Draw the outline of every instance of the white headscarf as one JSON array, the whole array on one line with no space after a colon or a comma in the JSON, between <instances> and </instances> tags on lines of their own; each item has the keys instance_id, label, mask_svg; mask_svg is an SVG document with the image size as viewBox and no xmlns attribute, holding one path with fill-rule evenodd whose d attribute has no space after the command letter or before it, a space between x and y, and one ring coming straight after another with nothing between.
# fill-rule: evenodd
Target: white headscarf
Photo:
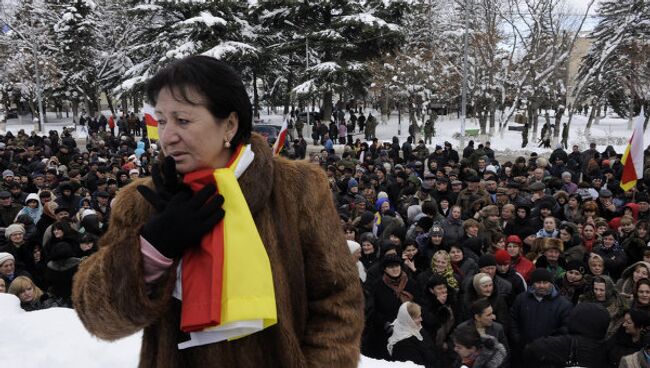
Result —
<instances>
[{"instance_id":1,"label":"white headscarf","mask_svg":"<svg viewBox=\"0 0 650 368\"><path fill-rule=\"evenodd\" d=\"M393 332L388 340L387 349L391 357L394 345L403 340L410 338L411 336L415 336L420 341L424 340L420 332L422 327L417 325L413 320L406 307L412 302L405 302L400 307L396 319L392 324L393 328Z\"/></svg>"},{"instance_id":2,"label":"white headscarf","mask_svg":"<svg viewBox=\"0 0 650 368\"><path fill-rule=\"evenodd\" d=\"M366 271L364 266L362 262L357 260L356 265L358 270L359 276L362 282L365 282L367 277ZM347 240L347 244L349 248L351 254L355 254L353 253L360 249L361 249L361 245L357 242L349 240Z\"/></svg>"}]
</instances>

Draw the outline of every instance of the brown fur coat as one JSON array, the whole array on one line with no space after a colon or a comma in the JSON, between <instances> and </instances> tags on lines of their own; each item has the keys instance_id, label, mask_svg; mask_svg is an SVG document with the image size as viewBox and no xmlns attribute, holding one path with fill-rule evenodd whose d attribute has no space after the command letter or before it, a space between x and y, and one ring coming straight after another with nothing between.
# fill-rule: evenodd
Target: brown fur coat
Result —
<instances>
[{"instance_id":1,"label":"brown fur coat","mask_svg":"<svg viewBox=\"0 0 650 368\"><path fill-rule=\"evenodd\" d=\"M138 180L121 190L114 203L108 232L101 238L99 251L80 265L74 281L73 300L81 320L90 333L102 339L115 340L144 329L140 362L140 367L298 367L356 367L358 363L361 333L363 328L363 300L357 272L344 239L324 172L316 165L273 157L266 141L254 134L250 141L256 158L239 180L270 259L274 279L279 323L263 331L238 340L207 345L181 350L177 349L180 320L180 304L171 296L176 275L174 266L154 285L145 285L139 242L139 231L154 210L136 191L136 186L143 183L152 187L151 178Z\"/></svg>"}]
</instances>

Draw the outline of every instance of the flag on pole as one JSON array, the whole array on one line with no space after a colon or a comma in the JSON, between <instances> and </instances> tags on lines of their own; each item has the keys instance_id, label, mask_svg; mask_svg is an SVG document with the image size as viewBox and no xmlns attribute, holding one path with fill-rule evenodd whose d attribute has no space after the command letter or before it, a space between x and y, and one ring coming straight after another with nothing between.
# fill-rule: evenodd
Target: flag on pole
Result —
<instances>
[{"instance_id":1,"label":"flag on pole","mask_svg":"<svg viewBox=\"0 0 650 368\"><path fill-rule=\"evenodd\" d=\"M643 178L644 148L643 138L644 132L643 126L644 124L645 114L642 107L640 114L635 123L633 132L628 144L622 157L621 162L623 165L623 171L620 183L621 188L626 192L635 186L637 181Z\"/></svg>"},{"instance_id":2,"label":"flag on pole","mask_svg":"<svg viewBox=\"0 0 650 368\"><path fill-rule=\"evenodd\" d=\"M145 124L146 126L148 139L152 139L159 140L158 129L158 123L156 119L155 120L154 109L151 105L145 103L143 108Z\"/></svg>"},{"instance_id":3,"label":"flag on pole","mask_svg":"<svg viewBox=\"0 0 650 368\"><path fill-rule=\"evenodd\" d=\"M283 123L283 124L275 142L273 146L273 153L275 156L279 155L281 151L284 146L288 128L287 121L286 119Z\"/></svg>"}]
</instances>

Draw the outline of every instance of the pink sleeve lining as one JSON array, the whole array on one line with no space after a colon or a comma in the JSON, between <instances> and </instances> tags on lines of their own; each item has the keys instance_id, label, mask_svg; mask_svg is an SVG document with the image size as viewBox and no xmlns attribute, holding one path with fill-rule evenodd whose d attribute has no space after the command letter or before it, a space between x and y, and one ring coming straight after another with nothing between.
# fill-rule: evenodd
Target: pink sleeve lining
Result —
<instances>
[{"instance_id":1,"label":"pink sleeve lining","mask_svg":"<svg viewBox=\"0 0 650 368\"><path fill-rule=\"evenodd\" d=\"M153 246L145 239L140 235L140 246L143 257L145 280L146 283L151 283L160 278L165 271L173 265L173 259L170 259L164 256Z\"/></svg>"}]
</instances>

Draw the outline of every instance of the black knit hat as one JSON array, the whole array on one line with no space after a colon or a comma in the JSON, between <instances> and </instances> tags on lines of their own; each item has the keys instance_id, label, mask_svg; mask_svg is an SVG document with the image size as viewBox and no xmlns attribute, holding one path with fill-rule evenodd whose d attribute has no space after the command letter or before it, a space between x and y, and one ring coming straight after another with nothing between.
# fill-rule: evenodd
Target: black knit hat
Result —
<instances>
[{"instance_id":1,"label":"black knit hat","mask_svg":"<svg viewBox=\"0 0 650 368\"><path fill-rule=\"evenodd\" d=\"M567 263L566 267L566 271L576 270L582 274L583 275L585 275L586 271L585 263L580 260L572 260Z\"/></svg>"},{"instance_id":2,"label":"black knit hat","mask_svg":"<svg viewBox=\"0 0 650 368\"><path fill-rule=\"evenodd\" d=\"M402 261L400 257L396 255L392 254L389 254L384 257L382 261L382 267L385 268L392 265L402 265Z\"/></svg>"},{"instance_id":3,"label":"black knit hat","mask_svg":"<svg viewBox=\"0 0 650 368\"><path fill-rule=\"evenodd\" d=\"M552 283L553 281L553 277L551 273L547 269L543 268L537 268L532 272L531 277L531 284L533 284L537 282L547 281Z\"/></svg>"},{"instance_id":4,"label":"black knit hat","mask_svg":"<svg viewBox=\"0 0 650 368\"><path fill-rule=\"evenodd\" d=\"M491 254L485 254L480 257L478 263L478 267L481 268L489 266L495 266L497 265L495 256Z\"/></svg>"}]
</instances>

